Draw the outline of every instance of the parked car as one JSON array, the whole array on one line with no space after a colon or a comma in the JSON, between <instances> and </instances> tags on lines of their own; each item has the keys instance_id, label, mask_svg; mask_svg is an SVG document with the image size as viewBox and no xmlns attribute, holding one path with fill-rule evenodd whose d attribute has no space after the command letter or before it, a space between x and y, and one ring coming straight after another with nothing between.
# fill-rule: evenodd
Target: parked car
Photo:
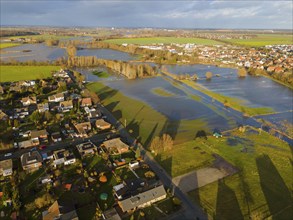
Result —
<instances>
[{"instance_id":1,"label":"parked car","mask_svg":"<svg viewBox=\"0 0 293 220\"><path fill-rule=\"evenodd\" d=\"M3 156L7 157L12 156L12 153L7 153Z\"/></svg>"}]
</instances>

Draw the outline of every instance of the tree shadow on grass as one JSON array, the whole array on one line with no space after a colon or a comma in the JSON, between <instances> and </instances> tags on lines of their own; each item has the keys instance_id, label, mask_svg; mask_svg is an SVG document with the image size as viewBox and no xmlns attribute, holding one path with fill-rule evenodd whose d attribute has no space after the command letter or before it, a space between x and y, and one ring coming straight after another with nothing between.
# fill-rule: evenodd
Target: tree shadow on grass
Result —
<instances>
[{"instance_id":1,"label":"tree shadow on grass","mask_svg":"<svg viewBox=\"0 0 293 220\"><path fill-rule=\"evenodd\" d=\"M108 90L110 91L106 91L102 93L99 93L98 95L101 100L109 99L110 98L117 94L118 91L116 90Z\"/></svg>"},{"instance_id":2,"label":"tree shadow on grass","mask_svg":"<svg viewBox=\"0 0 293 220\"><path fill-rule=\"evenodd\" d=\"M164 134L168 134L173 138L171 139L175 140L176 136L177 135L180 124L180 120L173 120L167 119L164 124L160 133L160 137L161 136Z\"/></svg>"},{"instance_id":3,"label":"tree shadow on grass","mask_svg":"<svg viewBox=\"0 0 293 220\"><path fill-rule=\"evenodd\" d=\"M293 211L292 206L292 198L291 193L275 166L271 160L269 156L264 154L265 155L260 156L256 158L256 162L259 174L261 188L266 199L270 212L273 217L272 219L291 219Z\"/></svg>"},{"instance_id":4,"label":"tree shadow on grass","mask_svg":"<svg viewBox=\"0 0 293 220\"><path fill-rule=\"evenodd\" d=\"M112 102L105 106L111 113L119 103L121 101L114 101L116 102Z\"/></svg>"},{"instance_id":5,"label":"tree shadow on grass","mask_svg":"<svg viewBox=\"0 0 293 220\"><path fill-rule=\"evenodd\" d=\"M145 148L148 149L153 138L157 129L158 125L158 123L156 123L156 124L153 128L151 132L149 134L148 138L145 140L144 145Z\"/></svg>"},{"instance_id":6,"label":"tree shadow on grass","mask_svg":"<svg viewBox=\"0 0 293 220\"><path fill-rule=\"evenodd\" d=\"M215 220L239 220L243 219L243 216L236 196L234 191L224 183L224 180L219 180L218 183L218 190L216 207Z\"/></svg>"}]
</instances>

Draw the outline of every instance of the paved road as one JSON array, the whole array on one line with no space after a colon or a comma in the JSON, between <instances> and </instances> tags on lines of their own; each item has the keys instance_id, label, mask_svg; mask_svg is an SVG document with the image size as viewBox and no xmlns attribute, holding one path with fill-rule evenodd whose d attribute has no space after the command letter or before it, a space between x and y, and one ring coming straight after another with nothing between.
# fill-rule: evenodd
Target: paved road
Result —
<instances>
[{"instance_id":1,"label":"paved road","mask_svg":"<svg viewBox=\"0 0 293 220\"><path fill-rule=\"evenodd\" d=\"M44 153L61 149L69 148L73 147L78 144L80 144L86 141L90 140L93 142L102 142L107 138L110 136L112 138L117 137L120 135L119 134L111 132L107 132L107 133L98 134L91 136L93 137L87 138L81 139L81 138L68 142L62 142L50 145L48 145L45 149L41 150L37 149L40 153ZM4 154L1 154L0 157L0 162L1 160L10 159L17 159L21 157L21 155L27 152L32 151L32 148L28 149L24 149L18 150L14 151L11 156L5 157Z\"/></svg>"},{"instance_id":2,"label":"paved road","mask_svg":"<svg viewBox=\"0 0 293 220\"><path fill-rule=\"evenodd\" d=\"M183 193L180 189L173 184L171 176L159 165L150 153L146 151L141 144L137 144L140 150L144 160L145 160L156 173L165 186L173 188L175 194L182 202L184 212L180 211L166 219L189 219L204 220L209 218L207 216L200 207L196 205L189 199L187 195ZM116 125L116 129L119 131L120 135L126 139L128 143L132 145L135 143L135 139L131 137L128 132L121 123L122 122L117 121L111 113L104 106L100 105L100 108L103 114L107 116L107 120L111 123Z\"/></svg>"}]
</instances>

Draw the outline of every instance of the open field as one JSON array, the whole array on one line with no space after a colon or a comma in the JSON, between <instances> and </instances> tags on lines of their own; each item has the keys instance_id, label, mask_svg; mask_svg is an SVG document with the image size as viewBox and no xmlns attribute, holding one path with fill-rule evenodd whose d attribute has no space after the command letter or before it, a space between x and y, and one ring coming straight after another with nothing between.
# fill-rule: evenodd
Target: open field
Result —
<instances>
[{"instance_id":1,"label":"open field","mask_svg":"<svg viewBox=\"0 0 293 220\"><path fill-rule=\"evenodd\" d=\"M61 68L58 66L0 66L0 82L18 81L21 80L32 80L50 77L51 75L51 71L57 70Z\"/></svg>"},{"instance_id":2,"label":"open field","mask_svg":"<svg viewBox=\"0 0 293 220\"><path fill-rule=\"evenodd\" d=\"M203 167L210 165L214 159L211 154L207 152L199 147L197 142L193 141L191 141L181 144L175 145L172 150L169 150L158 155L156 159L165 170L173 177L179 176Z\"/></svg>"},{"instance_id":3,"label":"open field","mask_svg":"<svg viewBox=\"0 0 293 220\"><path fill-rule=\"evenodd\" d=\"M110 88L106 86L101 83L95 82L87 85L88 89L97 93L105 107L112 112L114 116L124 124L126 119L127 128L133 137L137 137L146 148L150 143L153 137L166 133L170 134L172 136L176 143L182 143L193 139L197 131L202 129L209 130L206 123L202 120L191 120L171 121L167 119L167 117L158 112L143 102L126 96L116 90Z\"/></svg>"},{"instance_id":4,"label":"open field","mask_svg":"<svg viewBox=\"0 0 293 220\"><path fill-rule=\"evenodd\" d=\"M258 34L256 38L248 39L232 39L224 40L230 43L242 45L252 47L259 47L267 45L287 44L293 44L293 40L292 35L285 35L267 34Z\"/></svg>"},{"instance_id":5,"label":"open field","mask_svg":"<svg viewBox=\"0 0 293 220\"><path fill-rule=\"evenodd\" d=\"M222 44L224 43L213 40L200 38L185 38L179 37L181 38L173 37L153 37L149 38L129 38L115 39L105 40L105 42L119 44L127 43L128 44L136 44L140 45L155 44L161 44L159 43L168 44L175 43L182 44L191 43L203 45L217 45Z\"/></svg>"},{"instance_id":6,"label":"open field","mask_svg":"<svg viewBox=\"0 0 293 220\"><path fill-rule=\"evenodd\" d=\"M249 214L255 217L251 219L264 219L272 214L275 215L275 219L290 219L292 212L292 199L291 195L292 187L292 168L291 164L292 158L292 152L289 145L270 135L264 132L259 135L257 131L249 130L245 133L241 133L237 131L218 139L211 137L206 140L197 140L192 142L205 151L218 154L234 165L239 168L240 172L221 181L215 182L193 191L189 192L189 196L195 203L199 204L212 216L216 219L248 219ZM190 153L185 154L181 158L186 158ZM185 163L186 159L181 159L181 163Z\"/></svg>"},{"instance_id":7,"label":"open field","mask_svg":"<svg viewBox=\"0 0 293 220\"><path fill-rule=\"evenodd\" d=\"M0 49L2 49L12 47L18 46L21 44L15 43L0 43Z\"/></svg>"}]
</instances>

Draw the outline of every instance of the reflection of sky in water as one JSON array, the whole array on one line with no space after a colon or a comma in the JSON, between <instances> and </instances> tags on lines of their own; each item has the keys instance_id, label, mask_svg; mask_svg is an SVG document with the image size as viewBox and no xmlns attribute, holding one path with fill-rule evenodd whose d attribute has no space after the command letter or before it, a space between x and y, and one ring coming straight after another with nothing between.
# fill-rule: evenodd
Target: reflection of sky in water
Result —
<instances>
[{"instance_id":1,"label":"reflection of sky in water","mask_svg":"<svg viewBox=\"0 0 293 220\"><path fill-rule=\"evenodd\" d=\"M223 95L233 97L240 99L245 100L245 104L251 107L270 107L277 111L287 111L292 109L292 96L293 94L291 89L280 84L268 78L262 77L256 77L248 76L243 79L239 79L237 75L237 70L228 68L219 68L215 66L199 65L168 65L168 70L173 73L187 73L192 74L196 73L200 78L197 82L205 87L210 90ZM208 81L204 79L206 71L211 71L214 75L212 80ZM220 77L216 77L215 74L220 74Z\"/></svg>"},{"instance_id":2,"label":"reflection of sky in water","mask_svg":"<svg viewBox=\"0 0 293 220\"><path fill-rule=\"evenodd\" d=\"M51 61L55 60L64 56L66 56L66 50L62 48L54 47L49 47L44 44L23 44L23 45L15 47L7 48L3 49L0 54L1 60L6 61L10 61L8 60L13 59L19 61L27 61L31 60L42 61ZM32 50L29 52L23 52L23 50Z\"/></svg>"},{"instance_id":3,"label":"reflection of sky in water","mask_svg":"<svg viewBox=\"0 0 293 220\"><path fill-rule=\"evenodd\" d=\"M116 60L120 60L125 61L134 60L135 58L135 56L133 56L128 53L110 49L83 49L77 51L77 56L96 56L96 57L101 59Z\"/></svg>"}]
</instances>

